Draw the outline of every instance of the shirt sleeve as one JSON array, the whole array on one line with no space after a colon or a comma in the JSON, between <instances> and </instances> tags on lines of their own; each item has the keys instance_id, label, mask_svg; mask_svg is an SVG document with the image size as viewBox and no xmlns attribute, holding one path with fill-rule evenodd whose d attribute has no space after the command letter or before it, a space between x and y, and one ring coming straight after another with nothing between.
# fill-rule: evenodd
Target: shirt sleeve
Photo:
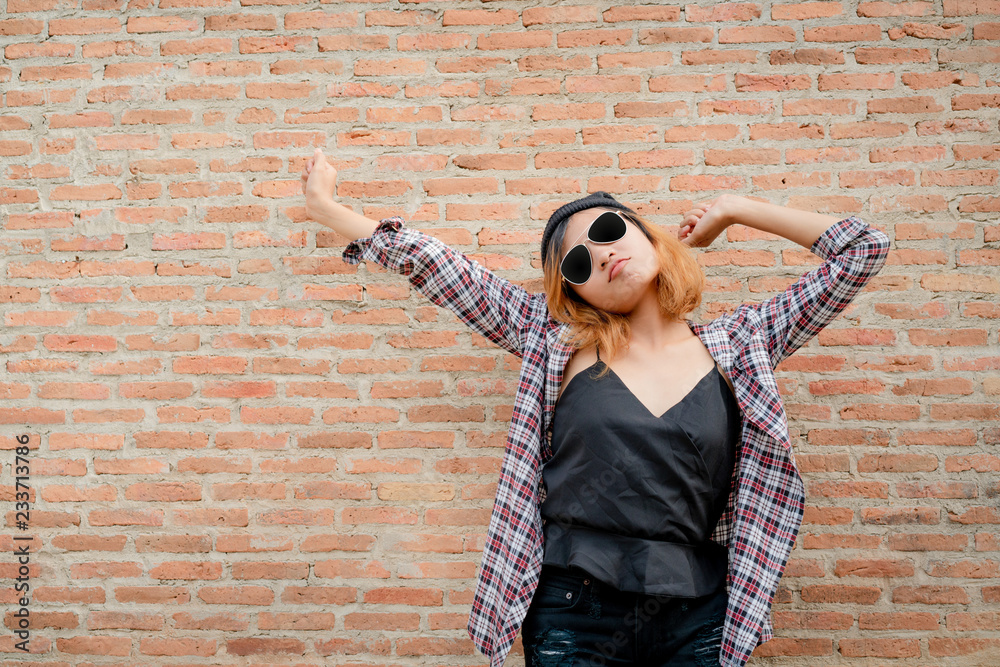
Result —
<instances>
[{"instance_id":1,"label":"shirt sleeve","mask_svg":"<svg viewBox=\"0 0 1000 667\"><path fill-rule=\"evenodd\" d=\"M819 236L809 250L826 260L821 266L807 273L781 293L752 308L758 311L762 329L773 368L810 340L837 317L884 266L890 247L889 237L855 216L851 216L832 225Z\"/></svg>"},{"instance_id":2,"label":"shirt sleeve","mask_svg":"<svg viewBox=\"0 0 1000 667\"><path fill-rule=\"evenodd\" d=\"M523 356L523 335L530 316L532 295L521 287L497 275L434 237L414 229L406 228L402 217L394 216L381 220L371 236L354 240L345 248L342 257L346 263L357 264L362 260L372 261L390 271L407 276L414 287L435 304L450 309L468 326L495 344L519 357Z\"/></svg>"}]
</instances>

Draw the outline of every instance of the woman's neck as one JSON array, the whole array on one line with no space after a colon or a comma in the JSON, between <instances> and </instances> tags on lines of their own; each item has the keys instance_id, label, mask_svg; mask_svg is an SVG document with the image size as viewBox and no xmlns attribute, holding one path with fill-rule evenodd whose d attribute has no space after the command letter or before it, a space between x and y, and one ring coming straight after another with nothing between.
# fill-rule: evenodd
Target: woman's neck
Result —
<instances>
[{"instance_id":1,"label":"woman's neck","mask_svg":"<svg viewBox=\"0 0 1000 667\"><path fill-rule=\"evenodd\" d=\"M694 335L684 319L666 320L661 319L657 322L646 323L646 326L633 320L631 324L631 339L629 343L630 350L634 352L645 352L660 351L669 346L689 341Z\"/></svg>"}]
</instances>

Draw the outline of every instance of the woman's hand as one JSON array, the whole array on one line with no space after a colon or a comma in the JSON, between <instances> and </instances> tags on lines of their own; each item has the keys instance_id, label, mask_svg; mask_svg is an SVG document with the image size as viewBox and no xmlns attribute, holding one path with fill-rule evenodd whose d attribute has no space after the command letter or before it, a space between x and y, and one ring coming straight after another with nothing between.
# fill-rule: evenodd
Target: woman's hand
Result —
<instances>
[{"instance_id":1,"label":"woman's hand","mask_svg":"<svg viewBox=\"0 0 1000 667\"><path fill-rule=\"evenodd\" d=\"M305 197L306 214L310 219L318 220L333 207L337 173L336 169L327 161L321 149L317 147L314 154L307 162L301 175L303 193Z\"/></svg>"},{"instance_id":2,"label":"woman's hand","mask_svg":"<svg viewBox=\"0 0 1000 667\"><path fill-rule=\"evenodd\" d=\"M678 233L678 238L686 245L690 247L707 247L732 223L731 208L733 204L732 195L723 195L713 200L699 203L692 209L686 212Z\"/></svg>"}]
</instances>

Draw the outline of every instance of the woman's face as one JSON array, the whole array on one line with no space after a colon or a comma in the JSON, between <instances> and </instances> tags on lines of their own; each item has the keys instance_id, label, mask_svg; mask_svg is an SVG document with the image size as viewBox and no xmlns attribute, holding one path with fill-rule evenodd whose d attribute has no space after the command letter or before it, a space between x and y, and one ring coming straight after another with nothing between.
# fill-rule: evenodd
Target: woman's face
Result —
<instances>
[{"instance_id":1,"label":"woman's face","mask_svg":"<svg viewBox=\"0 0 1000 667\"><path fill-rule=\"evenodd\" d=\"M582 285L564 284L592 307L620 314L631 313L643 298L652 290L655 299L655 279L659 272L657 255L651 242L634 222L628 221L625 237L609 244L594 244L586 235L590 224L603 213L611 209L596 207L574 213L568 220L561 249L560 262L574 245L585 243L591 254L592 270L589 280ZM609 280L612 268L619 259L628 259L617 271L613 280Z\"/></svg>"}]
</instances>

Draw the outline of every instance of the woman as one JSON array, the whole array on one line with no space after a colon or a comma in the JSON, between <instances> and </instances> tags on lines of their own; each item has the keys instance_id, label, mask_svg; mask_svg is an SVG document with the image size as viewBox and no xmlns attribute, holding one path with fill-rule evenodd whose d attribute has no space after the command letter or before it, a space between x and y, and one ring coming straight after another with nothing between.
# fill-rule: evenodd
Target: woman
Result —
<instances>
[{"instance_id":1,"label":"woman","mask_svg":"<svg viewBox=\"0 0 1000 667\"><path fill-rule=\"evenodd\" d=\"M435 304L451 309L470 327L523 360L508 438L468 626L469 635L494 667L501 667L520 631L527 665L744 665L755 647L772 637L769 608L802 519L804 491L794 463L773 368L835 319L884 265L889 246L888 237L852 215L844 220L726 195L687 211L675 239L602 191L562 206L551 215L541 241L546 293L532 295L430 236L408 228L395 216L376 223L332 201L337 173L318 149L302 172L307 215L352 239L342 255L351 264L366 259L404 276ZM703 276L688 249L706 246L733 223L787 237L826 261L765 303L745 303L703 326L683 318L700 304Z\"/></svg>"}]
</instances>

